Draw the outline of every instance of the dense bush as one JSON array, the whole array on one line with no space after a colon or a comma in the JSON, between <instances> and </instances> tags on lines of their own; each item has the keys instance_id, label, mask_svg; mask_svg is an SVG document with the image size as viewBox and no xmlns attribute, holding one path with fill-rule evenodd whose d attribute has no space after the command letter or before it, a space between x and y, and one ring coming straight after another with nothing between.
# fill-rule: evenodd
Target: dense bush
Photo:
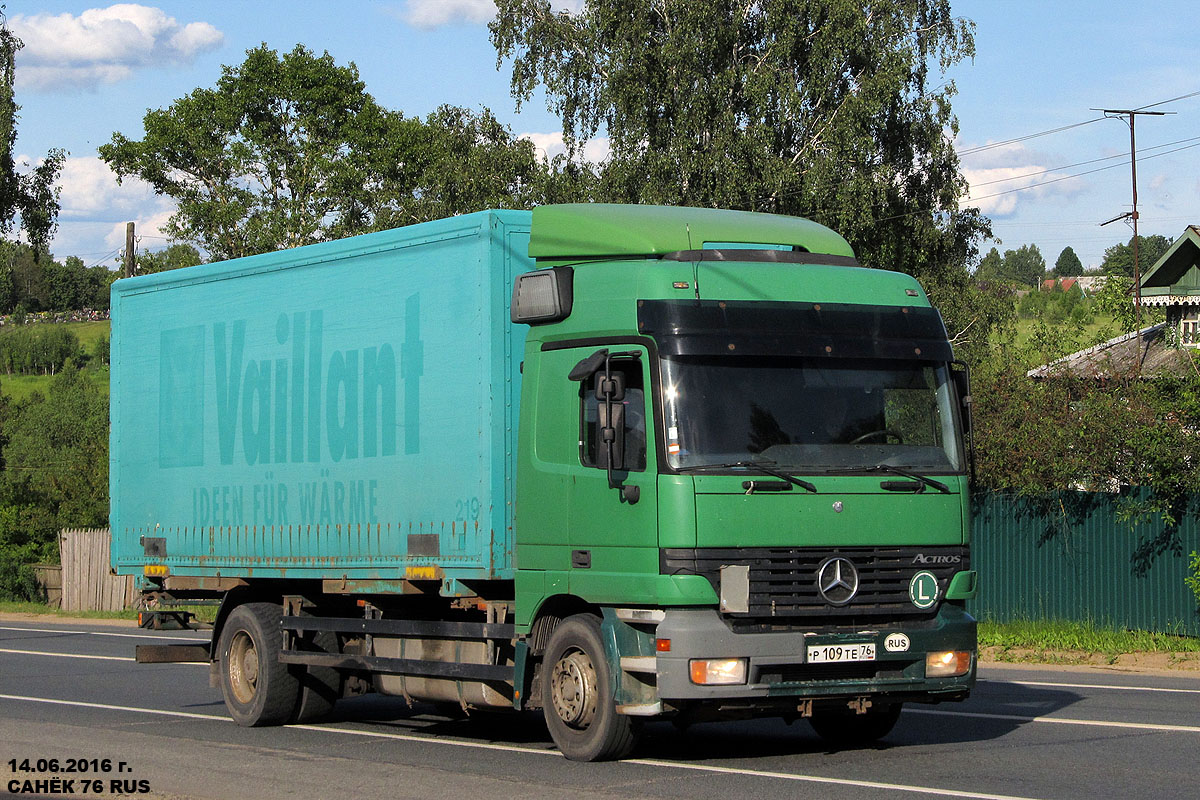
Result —
<instances>
[{"instance_id":1,"label":"dense bush","mask_svg":"<svg viewBox=\"0 0 1200 800\"><path fill-rule=\"evenodd\" d=\"M45 396L37 392L21 402L9 402L0 397L0 514L0 599L36 599L36 587L27 565L43 561L57 562L57 533L63 527L102 527L107 524L108 504L108 402L99 388L69 364L54 378Z\"/></svg>"}]
</instances>

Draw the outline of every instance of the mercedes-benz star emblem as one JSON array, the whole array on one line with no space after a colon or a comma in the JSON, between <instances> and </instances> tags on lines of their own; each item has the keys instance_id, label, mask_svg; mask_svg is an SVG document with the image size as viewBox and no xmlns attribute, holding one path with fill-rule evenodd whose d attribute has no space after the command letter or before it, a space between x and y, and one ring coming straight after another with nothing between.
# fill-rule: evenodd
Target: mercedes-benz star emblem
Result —
<instances>
[{"instance_id":1,"label":"mercedes-benz star emblem","mask_svg":"<svg viewBox=\"0 0 1200 800\"><path fill-rule=\"evenodd\" d=\"M817 589L826 602L835 606L843 606L850 602L857 593L859 586L859 576L856 568L848 559L841 557L830 557L820 565L817 575Z\"/></svg>"}]
</instances>

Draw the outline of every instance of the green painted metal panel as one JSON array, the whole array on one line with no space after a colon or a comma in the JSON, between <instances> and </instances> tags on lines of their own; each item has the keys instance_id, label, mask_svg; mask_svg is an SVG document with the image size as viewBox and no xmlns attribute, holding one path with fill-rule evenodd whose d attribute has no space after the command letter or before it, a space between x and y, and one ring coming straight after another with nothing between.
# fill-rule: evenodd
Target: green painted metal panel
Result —
<instances>
[{"instance_id":1,"label":"green painted metal panel","mask_svg":"<svg viewBox=\"0 0 1200 800\"><path fill-rule=\"evenodd\" d=\"M1098 493L1066 492L1032 498L1004 492L980 493L974 499L972 567L979 571L979 596L968 604L973 613L983 620L1053 619L1088 621L1129 629L1200 635L1200 616L1194 595L1183 582L1187 574L1187 554L1200 548L1200 518L1188 514L1171 530L1156 519L1132 526L1118 518L1118 496Z\"/></svg>"},{"instance_id":2,"label":"green painted metal panel","mask_svg":"<svg viewBox=\"0 0 1200 800\"><path fill-rule=\"evenodd\" d=\"M938 476L955 490L952 495L930 490L919 494L880 492L880 476L832 476L816 474L803 476L819 487L815 494L799 489L785 492L747 494L741 485L744 479L758 475L736 476L696 475L697 547L804 547L819 546L956 545L964 543L961 505L957 492L966 479L961 476Z\"/></svg>"},{"instance_id":3,"label":"green painted metal panel","mask_svg":"<svg viewBox=\"0 0 1200 800\"><path fill-rule=\"evenodd\" d=\"M605 204L564 204L539 207L533 211L535 232L530 248L531 257L553 259L648 255L703 248L706 243L766 243L792 246L808 252L853 257L853 252L846 240L829 228L802 218L762 213L699 208Z\"/></svg>"}]
</instances>

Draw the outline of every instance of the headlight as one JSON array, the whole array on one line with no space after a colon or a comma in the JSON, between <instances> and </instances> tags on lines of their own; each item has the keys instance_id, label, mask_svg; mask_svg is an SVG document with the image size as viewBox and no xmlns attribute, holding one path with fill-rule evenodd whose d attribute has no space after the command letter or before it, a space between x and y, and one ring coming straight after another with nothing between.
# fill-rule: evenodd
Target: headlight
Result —
<instances>
[{"instance_id":1,"label":"headlight","mask_svg":"<svg viewBox=\"0 0 1200 800\"><path fill-rule=\"evenodd\" d=\"M726 685L746 683L746 676L747 660L743 658L735 659L694 659L689 662L691 680L694 684L703 685L721 684Z\"/></svg>"},{"instance_id":2,"label":"headlight","mask_svg":"<svg viewBox=\"0 0 1200 800\"><path fill-rule=\"evenodd\" d=\"M938 651L928 653L926 659L926 677L954 677L966 674L970 670L972 655L971 651Z\"/></svg>"}]
</instances>

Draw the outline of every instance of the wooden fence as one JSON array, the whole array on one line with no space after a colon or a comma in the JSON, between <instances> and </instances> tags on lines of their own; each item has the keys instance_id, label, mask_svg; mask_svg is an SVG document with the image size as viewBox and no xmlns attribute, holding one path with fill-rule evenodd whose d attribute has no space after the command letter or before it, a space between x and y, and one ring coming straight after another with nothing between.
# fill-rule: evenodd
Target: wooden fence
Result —
<instances>
[{"instance_id":1,"label":"wooden fence","mask_svg":"<svg viewBox=\"0 0 1200 800\"><path fill-rule=\"evenodd\" d=\"M90 610L113 611L129 607L134 599L133 575L110 575L110 533L108 529L66 529L60 533L60 549L62 569L62 609L68 611L85 611Z\"/></svg>"}]
</instances>

